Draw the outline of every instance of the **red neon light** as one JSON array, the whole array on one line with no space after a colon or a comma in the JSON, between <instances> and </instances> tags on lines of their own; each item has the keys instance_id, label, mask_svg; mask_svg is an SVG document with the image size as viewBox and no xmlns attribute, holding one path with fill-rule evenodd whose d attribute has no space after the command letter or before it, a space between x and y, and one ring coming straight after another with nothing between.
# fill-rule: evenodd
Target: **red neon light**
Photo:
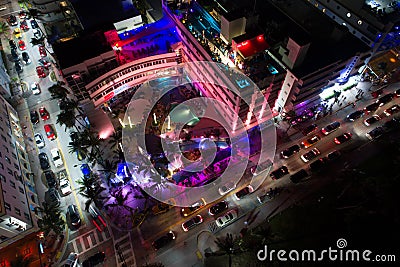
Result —
<instances>
[{"instance_id":1,"label":"red neon light","mask_svg":"<svg viewBox=\"0 0 400 267\"><path fill-rule=\"evenodd\" d=\"M261 35L257 37L257 40L262 41L264 39L263 36L264 35Z\"/></svg>"},{"instance_id":2,"label":"red neon light","mask_svg":"<svg viewBox=\"0 0 400 267\"><path fill-rule=\"evenodd\" d=\"M114 92L112 92L108 93L105 97L104 95L104 100L107 101L114 97Z\"/></svg>"},{"instance_id":3,"label":"red neon light","mask_svg":"<svg viewBox=\"0 0 400 267\"><path fill-rule=\"evenodd\" d=\"M248 43L248 41L245 41L241 43L243 46L247 45Z\"/></svg>"},{"instance_id":4,"label":"red neon light","mask_svg":"<svg viewBox=\"0 0 400 267\"><path fill-rule=\"evenodd\" d=\"M98 224L93 220L94 221L92 221L96 228L101 232L102 230Z\"/></svg>"},{"instance_id":5,"label":"red neon light","mask_svg":"<svg viewBox=\"0 0 400 267\"><path fill-rule=\"evenodd\" d=\"M237 48L239 48L243 45L241 44L239 44L238 43Z\"/></svg>"},{"instance_id":6,"label":"red neon light","mask_svg":"<svg viewBox=\"0 0 400 267\"><path fill-rule=\"evenodd\" d=\"M99 219L106 228L106 223L105 222L101 216L98 216Z\"/></svg>"}]
</instances>

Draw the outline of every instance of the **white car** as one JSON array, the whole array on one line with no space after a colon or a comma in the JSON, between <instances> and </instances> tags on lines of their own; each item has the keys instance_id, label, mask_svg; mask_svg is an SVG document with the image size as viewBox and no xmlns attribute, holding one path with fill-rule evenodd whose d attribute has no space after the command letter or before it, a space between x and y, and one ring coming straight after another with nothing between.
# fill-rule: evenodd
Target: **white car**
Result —
<instances>
[{"instance_id":1,"label":"white car","mask_svg":"<svg viewBox=\"0 0 400 267\"><path fill-rule=\"evenodd\" d=\"M59 167L63 165L63 161L62 159L59 151L58 148L53 148L51 151L52 158L54 163L56 167Z\"/></svg>"},{"instance_id":2,"label":"white car","mask_svg":"<svg viewBox=\"0 0 400 267\"><path fill-rule=\"evenodd\" d=\"M32 83L31 85L31 89L33 94L36 95L40 94L41 92L39 85L35 82L36 83Z\"/></svg>"},{"instance_id":3,"label":"white car","mask_svg":"<svg viewBox=\"0 0 400 267\"><path fill-rule=\"evenodd\" d=\"M72 189L71 189L68 179L65 178L60 180L60 187L61 191L64 196L69 194L72 193Z\"/></svg>"},{"instance_id":4,"label":"white car","mask_svg":"<svg viewBox=\"0 0 400 267\"><path fill-rule=\"evenodd\" d=\"M237 219L237 212L234 210L230 210L224 215L216 219L216 223L218 227L223 227L231 223L236 219Z\"/></svg>"},{"instance_id":5,"label":"white car","mask_svg":"<svg viewBox=\"0 0 400 267\"><path fill-rule=\"evenodd\" d=\"M37 147L40 149L45 147L45 142L41 134L40 133L36 133L34 136Z\"/></svg>"}]
</instances>

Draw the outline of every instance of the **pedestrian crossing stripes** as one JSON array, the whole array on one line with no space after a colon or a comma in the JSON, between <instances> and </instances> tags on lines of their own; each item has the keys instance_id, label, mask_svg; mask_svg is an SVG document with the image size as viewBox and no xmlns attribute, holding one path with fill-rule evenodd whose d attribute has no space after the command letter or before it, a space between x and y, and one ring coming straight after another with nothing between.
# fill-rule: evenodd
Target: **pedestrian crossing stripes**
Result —
<instances>
[{"instance_id":1,"label":"pedestrian crossing stripes","mask_svg":"<svg viewBox=\"0 0 400 267\"><path fill-rule=\"evenodd\" d=\"M128 234L117 240L114 240L115 248L116 253L115 253L117 261L117 267L130 266L136 266L136 262L133 250L132 243L129 232Z\"/></svg>"},{"instance_id":2,"label":"pedestrian crossing stripes","mask_svg":"<svg viewBox=\"0 0 400 267\"><path fill-rule=\"evenodd\" d=\"M68 243L72 245L74 252L81 254L101 244L110 239L110 234L107 227L106 229L105 227L104 231L100 232L95 229L92 230L83 235L79 236L78 237L74 239L69 241Z\"/></svg>"}]
</instances>

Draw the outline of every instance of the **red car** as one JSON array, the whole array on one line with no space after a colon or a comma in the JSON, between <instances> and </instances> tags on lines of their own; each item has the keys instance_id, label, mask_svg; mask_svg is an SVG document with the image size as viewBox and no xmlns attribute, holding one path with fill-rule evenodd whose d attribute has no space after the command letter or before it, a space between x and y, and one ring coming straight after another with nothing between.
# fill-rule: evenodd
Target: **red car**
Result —
<instances>
[{"instance_id":1,"label":"red car","mask_svg":"<svg viewBox=\"0 0 400 267\"><path fill-rule=\"evenodd\" d=\"M44 67L40 66L37 66L36 69L37 74L39 78L45 78L47 76L45 71Z\"/></svg>"},{"instance_id":2,"label":"red car","mask_svg":"<svg viewBox=\"0 0 400 267\"><path fill-rule=\"evenodd\" d=\"M51 125L49 124L45 124L44 127L44 129L46 133L47 138L50 140L55 140L56 138L54 131Z\"/></svg>"},{"instance_id":3,"label":"red car","mask_svg":"<svg viewBox=\"0 0 400 267\"><path fill-rule=\"evenodd\" d=\"M23 40L19 40L18 42L18 46L21 51L26 50L26 46L24 41Z\"/></svg>"},{"instance_id":4,"label":"red car","mask_svg":"<svg viewBox=\"0 0 400 267\"><path fill-rule=\"evenodd\" d=\"M44 46L40 45L42 46L39 46L39 52L41 57L46 57L47 55L47 53Z\"/></svg>"},{"instance_id":5,"label":"red car","mask_svg":"<svg viewBox=\"0 0 400 267\"><path fill-rule=\"evenodd\" d=\"M29 27L26 20L23 20L20 24L20 26L21 30L25 31L25 32L29 30Z\"/></svg>"},{"instance_id":6,"label":"red car","mask_svg":"<svg viewBox=\"0 0 400 267\"><path fill-rule=\"evenodd\" d=\"M40 107L39 109L39 113L43 121L44 121L48 120L50 116L48 111L47 111L45 107Z\"/></svg>"}]
</instances>

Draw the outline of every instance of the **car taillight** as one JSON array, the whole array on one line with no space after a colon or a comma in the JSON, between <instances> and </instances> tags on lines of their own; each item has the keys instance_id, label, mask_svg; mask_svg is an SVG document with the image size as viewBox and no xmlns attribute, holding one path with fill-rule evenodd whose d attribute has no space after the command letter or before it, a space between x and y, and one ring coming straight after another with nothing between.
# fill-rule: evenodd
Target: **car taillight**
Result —
<instances>
[{"instance_id":1,"label":"car taillight","mask_svg":"<svg viewBox=\"0 0 400 267\"><path fill-rule=\"evenodd\" d=\"M186 225L182 224L182 227L185 232L189 231L188 230L185 226Z\"/></svg>"},{"instance_id":2,"label":"car taillight","mask_svg":"<svg viewBox=\"0 0 400 267\"><path fill-rule=\"evenodd\" d=\"M93 223L97 229L101 232L102 230L98 224L97 224L95 220L92 220Z\"/></svg>"},{"instance_id":3,"label":"car taillight","mask_svg":"<svg viewBox=\"0 0 400 267\"><path fill-rule=\"evenodd\" d=\"M106 223L105 222L101 216L98 216L98 217L102 224L106 227Z\"/></svg>"},{"instance_id":4,"label":"car taillight","mask_svg":"<svg viewBox=\"0 0 400 267\"><path fill-rule=\"evenodd\" d=\"M341 144L340 143L338 139L336 139L333 141L337 144Z\"/></svg>"}]
</instances>

